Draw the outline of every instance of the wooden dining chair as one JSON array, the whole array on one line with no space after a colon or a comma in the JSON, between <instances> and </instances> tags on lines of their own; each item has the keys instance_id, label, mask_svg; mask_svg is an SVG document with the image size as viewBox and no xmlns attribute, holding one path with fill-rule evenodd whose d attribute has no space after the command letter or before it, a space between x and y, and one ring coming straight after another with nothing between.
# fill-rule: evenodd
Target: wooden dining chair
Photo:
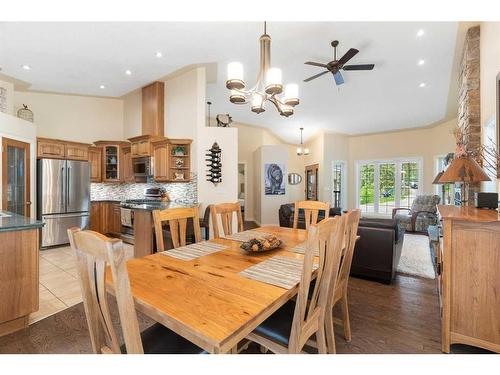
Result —
<instances>
[{"instance_id":1,"label":"wooden dining chair","mask_svg":"<svg viewBox=\"0 0 500 375\"><path fill-rule=\"evenodd\" d=\"M244 228L240 203L236 202L237 203L226 203L216 204L210 205L211 217L213 228L214 238L221 238L221 231L219 231L219 223L218 218L219 216L222 226L222 236L225 236L233 234L233 216L236 215L238 227L238 232L244 231Z\"/></svg>"},{"instance_id":2,"label":"wooden dining chair","mask_svg":"<svg viewBox=\"0 0 500 375\"><path fill-rule=\"evenodd\" d=\"M349 211L343 215L346 219L345 226L345 242L343 256L340 265L339 271L336 278L335 287L333 291L333 297L331 301L331 307L326 315L325 326L328 348L328 353L335 353L335 344L333 322L343 326L345 341L351 341L351 333L349 315L347 294L348 282L356 240L361 211L359 209ZM342 319L341 321L333 317L333 307L339 302L342 313Z\"/></svg>"},{"instance_id":3,"label":"wooden dining chair","mask_svg":"<svg viewBox=\"0 0 500 375\"><path fill-rule=\"evenodd\" d=\"M318 220L319 211L325 211L324 218L329 218L329 210L330 208L329 203L325 202L313 201L296 201L294 204L294 209L293 228L296 229L298 228L299 209L302 209L304 212L305 228L308 229L311 224L316 224Z\"/></svg>"},{"instance_id":4,"label":"wooden dining chair","mask_svg":"<svg viewBox=\"0 0 500 375\"><path fill-rule=\"evenodd\" d=\"M68 234L70 243L77 256L77 265L86 318L89 330L93 352L97 354L119 354L125 352L129 354L158 353L168 354L199 353L204 352L200 348L162 325L157 323L141 333L140 331L126 267L126 254L121 240L109 238L97 232L75 228L70 228ZM105 275L108 265L111 271L113 286L117 304L121 328L125 344L121 347L111 319L107 298Z\"/></svg>"},{"instance_id":5,"label":"wooden dining chair","mask_svg":"<svg viewBox=\"0 0 500 375\"><path fill-rule=\"evenodd\" d=\"M163 222L168 222L173 249L186 245L186 238L188 222L188 219L192 219L194 234L194 241L197 242L201 241L201 233L199 215L199 206L188 208L180 208L160 210L153 210L153 218L157 248L157 252L165 251L165 243L163 233Z\"/></svg>"},{"instance_id":6,"label":"wooden dining chair","mask_svg":"<svg viewBox=\"0 0 500 375\"><path fill-rule=\"evenodd\" d=\"M295 302L289 301L247 336L248 339L275 353L301 353L304 346L312 336L316 336L318 352L324 354L328 352L325 329L325 318L328 308L331 304L332 290L336 281L340 262L344 232L344 218L338 216L334 218L328 218L317 224L313 224L309 227L302 273ZM316 276L316 281L311 298L309 298L309 291L314 274L313 267L315 251L319 251L319 265Z\"/></svg>"}]
</instances>

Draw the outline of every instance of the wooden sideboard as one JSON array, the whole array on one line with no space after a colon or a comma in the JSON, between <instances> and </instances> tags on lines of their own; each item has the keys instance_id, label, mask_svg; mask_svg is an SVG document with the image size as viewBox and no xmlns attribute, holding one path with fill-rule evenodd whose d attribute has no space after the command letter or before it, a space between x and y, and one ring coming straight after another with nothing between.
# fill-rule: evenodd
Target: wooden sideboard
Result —
<instances>
[{"instance_id":1,"label":"wooden sideboard","mask_svg":"<svg viewBox=\"0 0 500 375\"><path fill-rule=\"evenodd\" d=\"M450 344L460 343L474 346L500 353L500 219L497 211L480 209L472 207L438 206L438 210L443 223L443 240L442 253L439 257L441 273L439 277L440 287L442 294L442 352L450 353Z\"/></svg>"}]
</instances>

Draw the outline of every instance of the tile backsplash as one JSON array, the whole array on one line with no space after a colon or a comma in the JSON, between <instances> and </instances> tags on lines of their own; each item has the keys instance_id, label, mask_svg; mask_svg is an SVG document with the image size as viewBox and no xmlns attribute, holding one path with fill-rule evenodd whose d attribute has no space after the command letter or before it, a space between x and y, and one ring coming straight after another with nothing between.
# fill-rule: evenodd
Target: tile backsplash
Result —
<instances>
[{"instance_id":1,"label":"tile backsplash","mask_svg":"<svg viewBox=\"0 0 500 375\"><path fill-rule=\"evenodd\" d=\"M163 187L167 192L171 200L174 201L179 199L191 202L197 202L197 177L195 173L191 173L191 182L187 183L91 183L91 200L115 200L138 199L144 199L144 189L148 187Z\"/></svg>"}]
</instances>

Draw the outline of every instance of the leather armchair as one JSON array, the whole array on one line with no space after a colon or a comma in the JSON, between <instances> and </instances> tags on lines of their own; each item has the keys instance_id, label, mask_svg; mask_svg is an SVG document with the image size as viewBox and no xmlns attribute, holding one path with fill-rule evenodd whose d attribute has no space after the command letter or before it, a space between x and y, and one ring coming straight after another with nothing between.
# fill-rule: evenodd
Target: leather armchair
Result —
<instances>
[{"instance_id":1,"label":"leather armchair","mask_svg":"<svg viewBox=\"0 0 500 375\"><path fill-rule=\"evenodd\" d=\"M410 232L418 232L427 233L427 230L430 225L436 225L438 220L437 213L437 206L440 201L440 197L437 195L420 195L415 198L411 208L394 208L392 212L392 218L399 220L400 225ZM400 211L405 211L404 213L400 213Z\"/></svg>"}]
</instances>

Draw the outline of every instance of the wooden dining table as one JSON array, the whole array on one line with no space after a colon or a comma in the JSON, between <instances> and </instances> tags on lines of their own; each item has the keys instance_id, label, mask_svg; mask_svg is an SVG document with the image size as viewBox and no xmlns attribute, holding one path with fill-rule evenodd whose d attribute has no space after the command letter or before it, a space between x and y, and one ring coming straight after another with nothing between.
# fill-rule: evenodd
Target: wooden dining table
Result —
<instances>
[{"instance_id":1,"label":"wooden dining table","mask_svg":"<svg viewBox=\"0 0 500 375\"><path fill-rule=\"evenodd\" d=\"M210 241L228 246L226 249L188 261L178 259L159 253L129 260L127 266L132 293L138 310L210 353L228 353L251 332L297 293L297 286L291 289L286 289L247 278L238 274L242 271L271 257L278 255L302 259L303 255L288 250L302 243L308 238L306 230L270 226L253 229L275 235L286 243L281 248L266 252L256 253L248 253L240 248L241 242L219 238ZM111 274L108 269L107 284L112 294Z\"/></svg>"}]
</instances>

